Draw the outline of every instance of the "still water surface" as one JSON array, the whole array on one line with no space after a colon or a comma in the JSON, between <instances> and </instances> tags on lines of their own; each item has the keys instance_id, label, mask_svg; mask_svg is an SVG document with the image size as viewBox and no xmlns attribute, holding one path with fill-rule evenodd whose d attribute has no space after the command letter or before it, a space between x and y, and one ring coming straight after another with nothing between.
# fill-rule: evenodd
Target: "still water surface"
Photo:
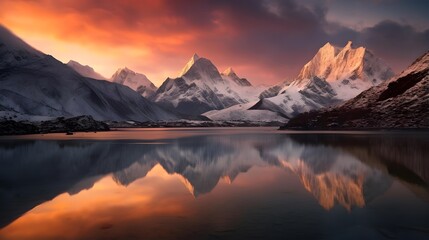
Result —
<instances>
[{"instance_id":1,"label":"still water surface","mask_svg":"<svg viewBox=\"0 0 429 240\"><path fill-rule=\"evenodd\" d=\"M55 134L0 138L0 239L20 240L57 239L429 239L429 133L415 132L378 133L374 132L286 132L268 128L210 128L206 129L128 129L103 133L80 133L70 136Z\"/></svg>"}]
</instances>

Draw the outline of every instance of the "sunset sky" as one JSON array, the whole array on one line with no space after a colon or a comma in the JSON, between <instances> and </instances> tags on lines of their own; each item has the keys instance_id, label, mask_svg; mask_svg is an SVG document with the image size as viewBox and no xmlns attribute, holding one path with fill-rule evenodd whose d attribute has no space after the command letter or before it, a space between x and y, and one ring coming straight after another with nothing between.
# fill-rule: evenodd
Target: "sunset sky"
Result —
<instances>
[{"instance_id":1,"label":"sunset sky","mask_svg":"<svg viewBox=\"0 0 429 240\"><path fill-rule=\"evenodd\" d=\"M317 50L328 41L339 46L345 45L348 40L352 40L355 46L365 46L389 63L397 73L407 66L418 56L429 50L429 0L359 0L354 1L332 0L294 0L132 0L114 1L86 0L0 0L0 23L36 48L64 62L73 59L85 65L89 65L108 78L120 67L126 66L138 72L144 73L158 86L168 77L174 77L194 53L210 59L222 71L231 65L239 76L246 77L254 84L272 84L295 77L302 66L314 55Z\"/></svg>"}]
</instances>

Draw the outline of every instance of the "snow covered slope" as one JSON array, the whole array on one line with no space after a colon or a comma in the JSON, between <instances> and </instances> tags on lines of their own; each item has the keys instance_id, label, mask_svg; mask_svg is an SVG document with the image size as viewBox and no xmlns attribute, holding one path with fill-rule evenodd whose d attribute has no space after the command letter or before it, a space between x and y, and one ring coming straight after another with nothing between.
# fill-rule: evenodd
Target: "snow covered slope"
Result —
<instances>
[{"instance_id":1,"label":"snow covered slope","mask_svg":"<svg viewBox=\"0 0 429 240\"><path fill-rule=\"evenodd\" d=\"M29 63L42 58L46 56L39 51L33 48L17 37L13 35L10 31L1 25L0 26L0 58L1 56L0 63L0 69L2 69L14 66L18 64L24 64Z\"/></svg>"},{"instance_id":2,"label":"snow covered slope","mask_svg":"<svg viewBox=\"0 0 429 240\"><path fill-rule=\"evenodd\" d=\"M260 99L273 97L278 95L282 89L283 90L286 87L290 85L290 81L284 81L280 83L273 86L267 88L260 93L259 97Z\"/></svg>"},{"instance_id":3,"label":"snow covered slope","mask_svg":"<svg viewBox=\"0 0 429 240\"><path fill-rule=\"evenodd\" d=\"M381 60L365 48L361 47L354 49L350 40L345 47L341 49L333 46L328 43L323 46L312 59L303 67L298 76L292 83L283 87L276 96L263 99L251 109L264 109L279 112L290 118L295 116L300 113L322 108L334 105L354 97L363 91L371 87L379 84L389 79L393 76L392 70Z\"/></svg>"},{"instance_id":4,"label":"snow covered slope","mask_svg":"<svg viewBox=\"0 0 429 240\"><path fill-rule=\"evenodd\" d=\"M91 115L98 120L136 120L140 121L175 119L178 117L166 111L129 88L115 83L83 77L70 67L60 62L51 56L42 53L32 48L5 28L0 25L0 110L7 112L14 111L22 114L42 116L66 116Z\"/></svg>"},{"instance_id":5,"label":"snow covered slope","mask_svg":"<svg viewBox=\"0 0 429 240\"><path fill-rule=\"evenodd\" d=\"M429 52L418 59L397 77L365 91L356 97L337 107L310 113L302 114L291 120L286 126L286 128L429 128Z\"/></svg>"},{"instance_id":6,"label":"snow covered slope","mask_svg":"<svg viewBox=\"0 0 429 240\"><path fill-rule=\"evenodd\" d=\"M341 102L336 98L336 94L330 84L323 79L316 77L314 77L301 85L296 85L294 82L290 85L277 96L260 100L252 109L263 109L281 113L288 118L295 116L300 113L329 106Z\"/></svg>"},{"instance_id":7,"label":"snow covered slope","mask_svg":"<svg viewBox=\"0 0 429 240\"><path fill-rule=\"evenodd\" d=\"M261 122L278 122L282 123L286 122L287 118L279 113L268 110L259 110L261 109L248 110L258 102L255 101L244 104L238 104L225 109L219 110L213 110L202 114L212 120L227 121L240 121Z\"/></svg>"},{"instance_id":8,"label":"snow covered slope","mask_svg":"<svg viewBox=\"0 0 429 240\"><path fill-rule=\"evenodd\" d=\"M156 102L162 105L176 110L182 113L190 115L198 115L205 112L216 109L223 109L238 104L246 103L257 99L258 95L262 88L258 87L254 87L245 79L239 78L231 68L221 74L212 62L205 58L201 58L195 53L175 79L169 78L161 85L152 99Z\"/></svg>"},{"instance_id":9,"label":"snow covered slope","mask_svg":"<svg viewBox=\"0 0 429 240\"><path fill-rule=\"evenodd\" d=\"M107 79L100 74L96 72L95 71L93 68L87 65L83 65L78 62L74 61L75 60L71 60L66 64L73 69L81 75L85 77L101 80L104 80Z\"/></svg>"},{"instance_id":10,"label":"snow covered slope","mask_svg":"<svg viewBox=\"0 0 429 240\"><path fill-rule=\"evenodd\" d=\"M144 74L138 73L135 72L125 67L126 68L121 68L116 71L112 76L110 80L113 82L121 84L129 87L143 96L147 98L148 98L152 97L155 93L157 89L157 88Z\"/></svg>"},{"instance_id":11,"label":"snow covered slope","mask_svg":"<svg viewBox=\"0 0 429 240\"><path fill-rule=\"evenodd\" d=\"M315 77L301 86L292 85L290 86L280 94L274 97L268 98L264 98L256 102L253 102L252 105L247 104L236 105L226 109L215 111L213 111L203 114L213 120L239 120L238 117L245 119L251 119L256 116L255 121L262 121L271 122L270 117L275 116L277 121L279 121L279 116L282 120L279 122L284 122L300 113L328 106L339 102L341 101L335 98L336 95L334 91L326 81L319 78ZM257 111L260 111L261 116L257 115ZM231 113L232 110L238 113ZM231 119L232 116L235 119Z\"/></svg>"},{"instance_id":12,"label":"snow covered slope","mask_svg":"<svg viewBox=\"0 0 429 240\"><path fill-rule=\"evenodd\" d=\"M266 89L266 87L262 86L255 86L250 83L246 78L241 78L236 74L232 68L233 67L230 67L221 73L222 79L223 78L227 85L228 85L226 90L228 91L228 88L233 92L237 93L241 99L242 99L246 102L250 102L258 100L258 96L262 91Z\"/></svg>"}]
</instances>

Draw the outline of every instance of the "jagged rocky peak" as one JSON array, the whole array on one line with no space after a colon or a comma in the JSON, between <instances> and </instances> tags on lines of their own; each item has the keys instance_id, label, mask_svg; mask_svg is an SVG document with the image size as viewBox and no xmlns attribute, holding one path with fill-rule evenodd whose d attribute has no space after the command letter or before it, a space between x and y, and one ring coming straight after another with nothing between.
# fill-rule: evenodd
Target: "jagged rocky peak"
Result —
<instances>
[{"instance_id":1,"label":"jagged rocky peak","mask_svg":"<svg viewBox=\"0 0 429 240\"><path fill-rule=\"evenodd\" d=\"M196 61L200 59L201 58L197 55L199 54L194 53L194 54L184 67L180 72L179 71L178 77L180 77L186 74L189 70L195 63Z\"/></svg>"},{"instance_id":2,"label":"jagged rocky peak","mask_svg":"<svg viewBox=\"0 0 429 240\"><path fill-rule=\"evenodd\" d=\"M230 107L234 105L257 100L258 95L263 89L256 87L251 87L251 85L246 79L238 77L231 69L224 74L221 74L213 63L208 59L194 54L176 78L167 78L158 89L152 100L168 108L172 108L181 113L191 116L196 116L212 110L218 110Z\"/></svg>"},{"instance_id":3,"label":"jagged rocky peak","mask_svg":"<svg viewBox=\"0 0 429 240\"><path fill-rule=\"evenodd\" d=\"M353 42L349 40L344 48L345 49L351 49L353 44Z\"/></svg>"},{"instance_id":4,"label":"jagged rocky peak","mask_svg":"<svg viewBox=\"0 0 429 240\"><path fill-rule=\"evenodd\" d=\"M148 78L144 74L138 73L126 67L122 68L120 68L112 75L111 80L114 82L122 84L126 84L128 82L138 84L153 85Z\"/></svg>"},{"instance_id":5,"label":"jagged rocky peak","mask_svg":"<svg viewBox=\"0 0 429 240\"><path fill-rule=\"evenodd\" d=\"M352 99L339 106L309 113L302 114L291 120L285 127L288 128L304 128L323 129L336 128L340 129L397 128L429 128L429 121L428 102L429 92L427 87L429 84L429 52L419 58L397 77L371 88Z\"/></svg>"},{"instance_id":6,"label":"jagged rocky peak","mask_svg":"<svg viewBox=\"0 0 429 240\"><path fill-rule=\"evenodd\" d=\"M122 84L124 84L123 83L128 75L136 75L136 73L130 69L126 67L122 67L124 68L120 68L112 75L111 79L115 82Z\"/></svg>"},{"instance_id":7,"label":"jagged rocky peak","mask_svg":"<svg viewBox=\"0 0 429 240\"><path fill-rule=\"evenodd\" d=\"M209 59L205 58L199 56L195 53L184 67L180 73L178 74L178 78L183 78L189 81L200 80L214 82L222 82L223 80L217 68Z\"/></svg>"},{"instance_id":8,"label":"jagged rocky peak","mask_svg":"<svg viewBox=\"0 0 429 240\"><path fill-rule=\"evenodd\" d=\"M138 73L126 67L122 68L119 68L112 76L110 81L121 84L127 86L141 94L142 96L147 97L152 97L155 93L157 89L157 88L144 74Z\"/></svg>"},{"instance_id":9,"label":"jagged rocky peak","mask_svg":"<svg viewBox=\"0 0 429 240\"><path fill-rule=\"evenodd\" d=\"M309 79L315 76L320 78L324 78L329 82L346 80L347 79L353 80L360 79L365 81L374 82L373 86L393 76L393 72L389 66L380 59L375 56L372 52L363 47L353 48L353 44L352 41L348 41L346 45L342 48L335 47L329 43L325 44L309 62L302 69L297 79Z\"/></svg>"},{"instance_id":10,"label":"jagged rocky peak","mask_svg":"<svg viewBox=\"0 0 429 240\"><path fill-rule=\"evenodd\" d=\"M303 67L299 74L297 78L300 79L309 79L315 76L322 76L326 75L326 72L329 67L332 63L335 58L340 51L340 49L336 47L335 47L328 42L323 47L319 49L315 56Z\"/></svg>"},{"instance_id":11,"label":"jagged rocky peak","mask_svg":"<svg viewBox=\"0 0 429 240\"><path fill-rule=\"evenodd\" d=\"M222 74L228 76L237 76L233 69L231 68L233 67L230 67L226 69Z\"/></svg>"},{"instance_id":12,"label":"jagged rocky peak","mask_svg":"<svg viewBox=\"0 0 429 240\"><path fill-rule=\"evenodd\" d=\"M228 67L221 75L225 78L223 79L229 79L233 81L236 84L240 86L252 86L252 85L246 78L242 78L238 77L234 70L233 71L232 67Z\"/></svg>"}]
</instances>

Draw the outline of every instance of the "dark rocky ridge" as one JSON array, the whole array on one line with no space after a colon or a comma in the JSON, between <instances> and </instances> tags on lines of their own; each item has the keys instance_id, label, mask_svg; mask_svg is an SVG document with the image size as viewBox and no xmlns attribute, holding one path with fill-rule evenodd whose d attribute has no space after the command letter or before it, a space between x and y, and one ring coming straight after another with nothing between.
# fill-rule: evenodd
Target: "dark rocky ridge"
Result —
<instances>
[{"instance_id":1,"label":"dark rocky ridge","mask_svg":"<svg viewBox=\"0 0 429 240\"><path fill-rule=\"evenodd\" d=\"M8 120L0 121L0 135L18 135L29 134L50 133L73 132L103 131L110 131L109 127L106 123L99 121L94 120L91 116L80 116L76 117L68 118L60 117L53 120L37 122L20 121Z\"/></svg>"}]
</instances>

